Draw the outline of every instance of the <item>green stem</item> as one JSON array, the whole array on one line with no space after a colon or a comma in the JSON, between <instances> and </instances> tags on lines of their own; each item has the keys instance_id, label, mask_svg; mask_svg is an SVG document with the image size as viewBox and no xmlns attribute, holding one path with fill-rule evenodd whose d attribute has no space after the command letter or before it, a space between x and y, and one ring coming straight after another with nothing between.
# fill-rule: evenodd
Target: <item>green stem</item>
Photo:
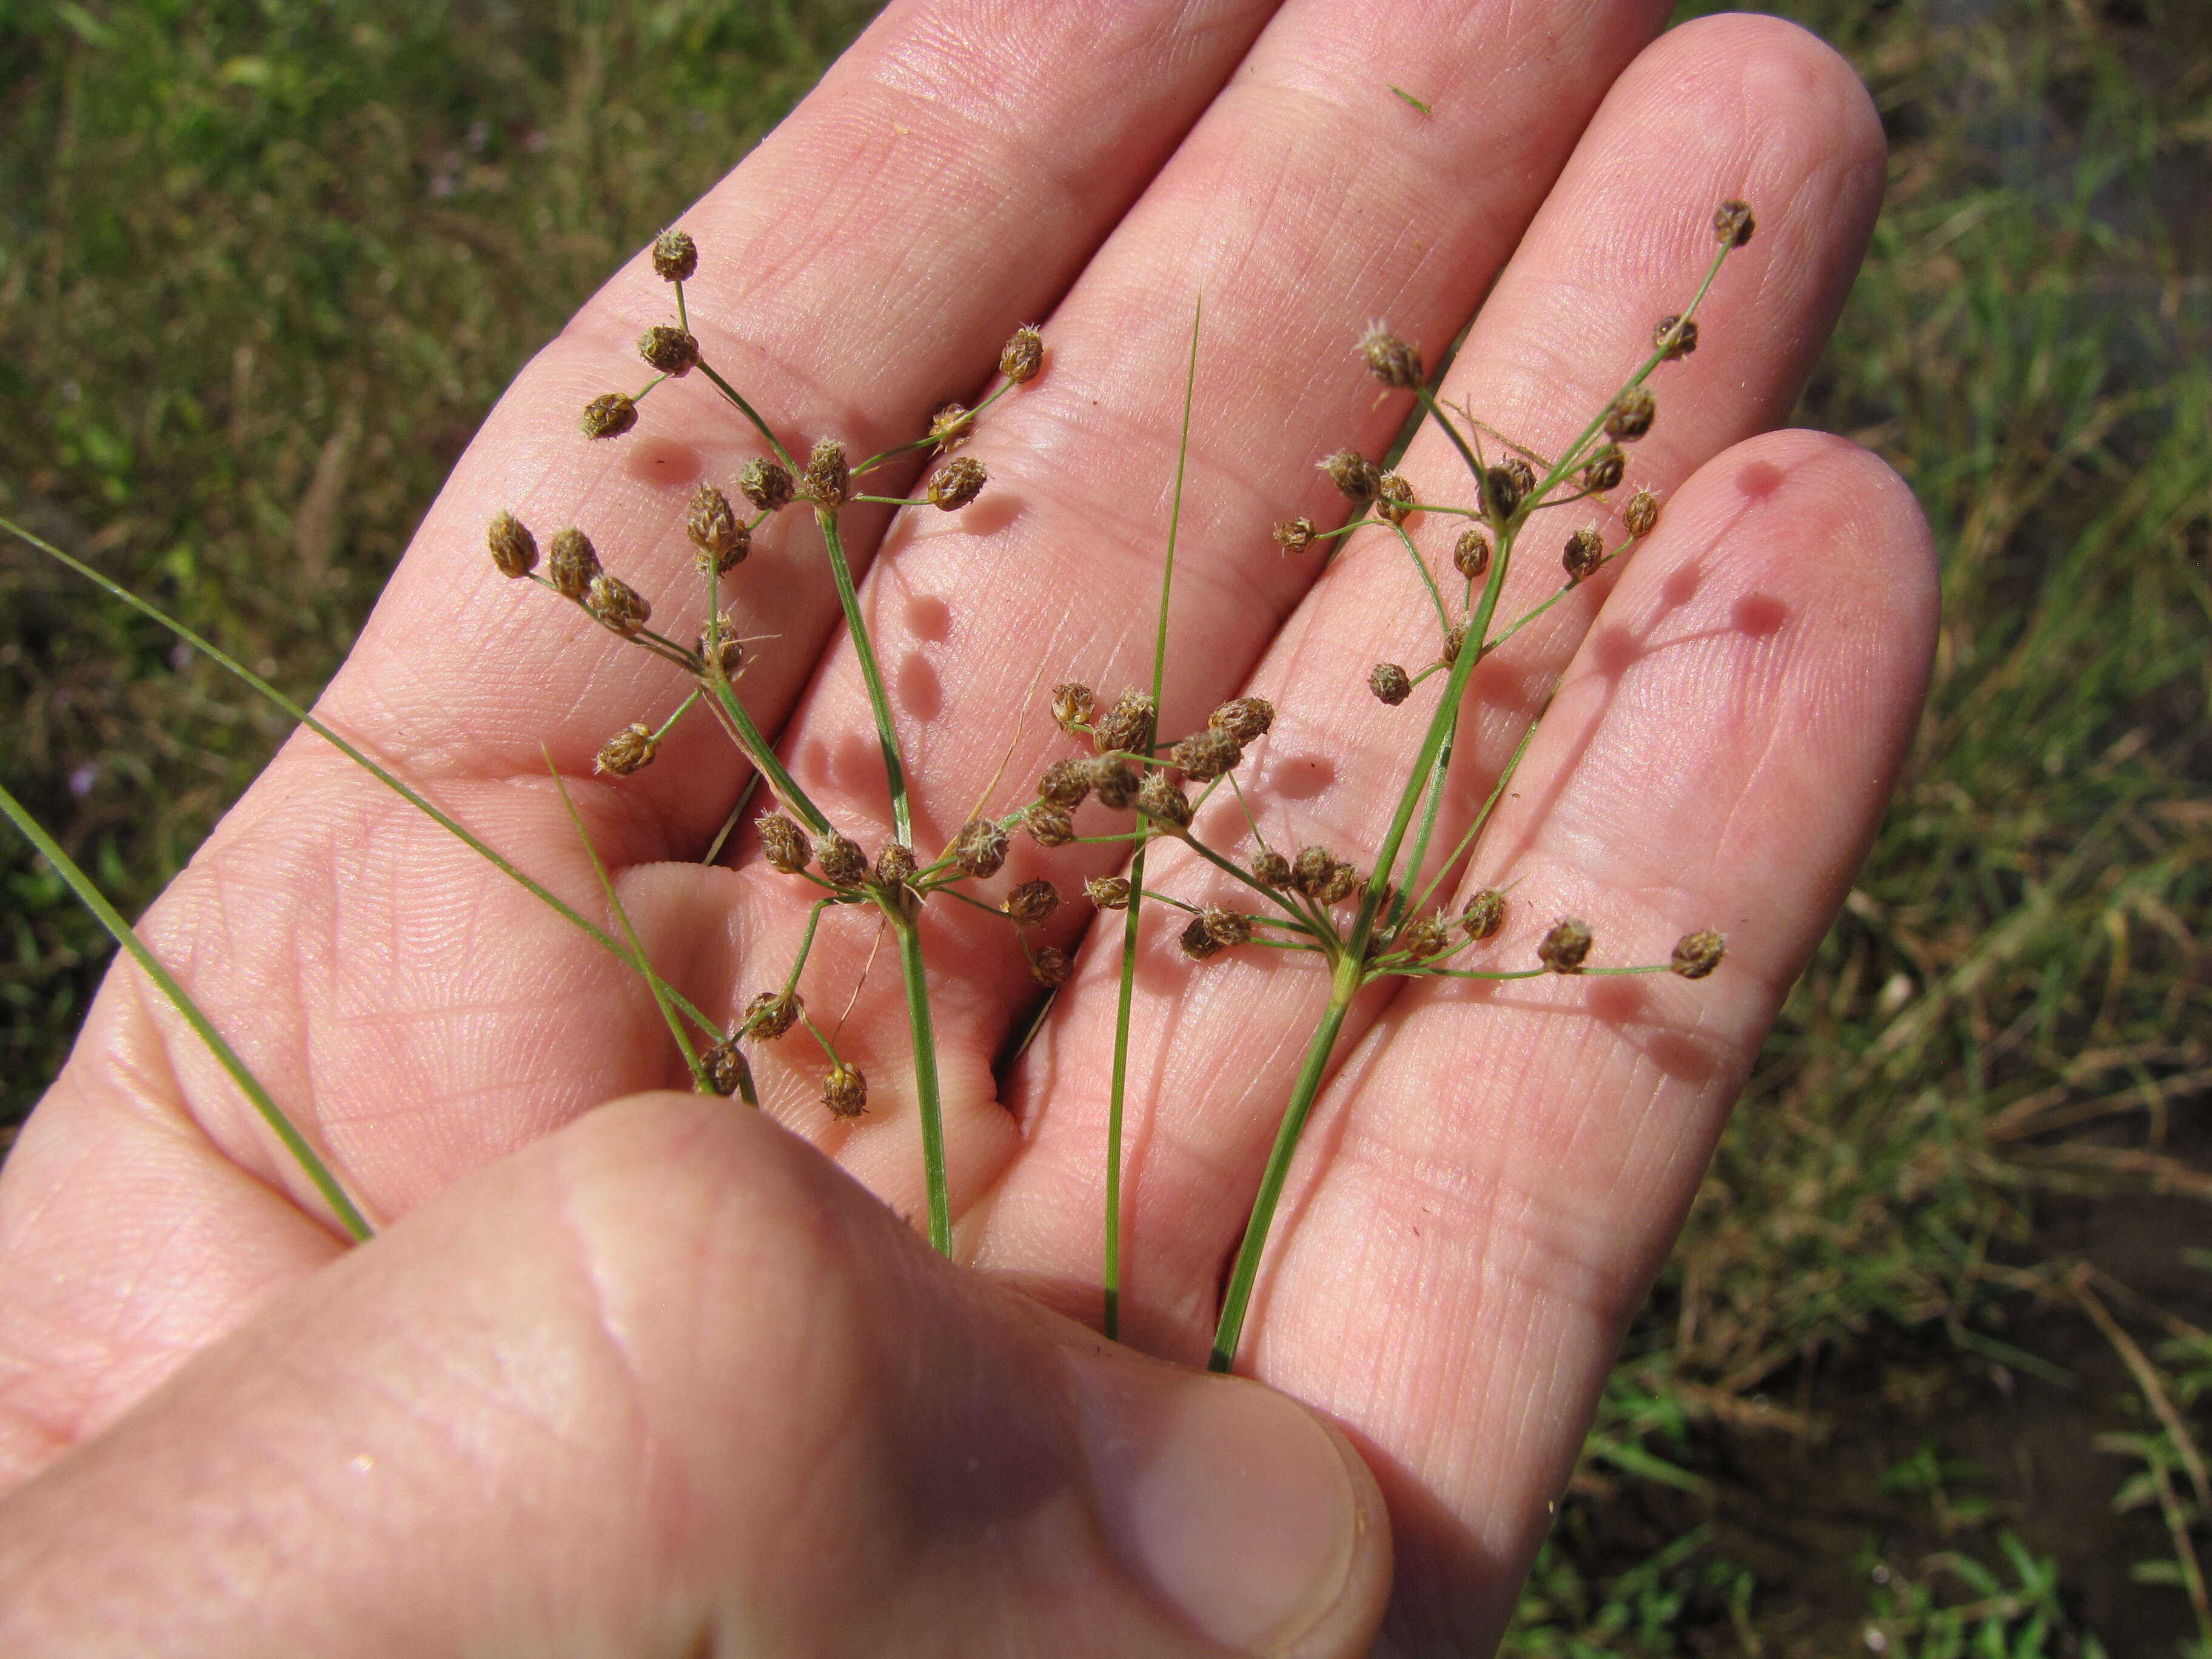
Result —
<instances>
[{"instance_id":1,"label":"green stem","mask_svg":"<svg viewBox=\"0 0 2212 1659\"><path fill-rule=\"evenodd\" d=\"M1103 1261L1103 1334L1110 1340L1118 1339L1121 1291L1121 1183L1127 1080L1140 910L1147 844L1140 842L1131 860L1131 896L1126 910L1109 1111ZM1151 692L1156 717L1162 693L1171 592L1188 452L1203 300L1202 293L1194 307L1179 449L1156 630ZM1135 821L1139 832L1146 830L1149 820L1139 811Z\"/></svg>"},{"instance_id":2,"label":"green stem","mask_svg":"<svg viewBox=\"0 0 2212 1659\"><path fill-rule=\"evenodd\" d=\"M894 898L880 905L898 938L901 967L908 1007L921 1134L930 1243L938 1252L949 1257L952 1254L947 1174L933 1024L916 919L906 902Z\"/></svg>"},{"instance_id":3,"label":"green stem","mask_svg":"<svg viewBox=\"0 0 2212 1659\"><path fill-rule=\"evenodd\" d=\"M254 1106L263 1120L317 1189L353 1241L364 1242L374 1233L369 1223L319 1155L181 986L99 889L11 793L0 787L1 809L167 997Z\"/></svg>"},{"instance_id":4,"label":"green stem","mask_svg":"<svg viewBox=\"0 0 2212 1659\"><path fill-rule=\"evenodd\" d=\"M1419 573L1432 602L1442 635L1448 637L1452 625L1439 589L1427 564L1402 525L1393 523L1391 527Z\"/></svg>"},{"instance_id":5,"label":"green stem","mask_svg":"<svg viewBox=\"0 0 2212 1659\"><path fill-rule=\"evenodd\" d=\"M1226 1290L1208 1364L1209 1371L1225 1372L1232 1368L1265 1244L1298 1139L1326 1073L1328 1062L1359 982L1357 962L1347 959L1335 975L1331 1001L1310 1043L1279 1128Z\"/></svg>"},{"instance_id":6,"label":"green stem","mask_svg":"<svg viewBox=\"0 0 2212 1659\"><path fill-rule=\"evenodd\" d=\"M1458 708L1453 708L1451 723L1437 754L1429 781L1419 830L1408 860L1407 881L1401 884L1387 920L1389 926L1395 927L1412 909L1407 897L1413 883L1419 880L1438 818L1447 778L1455 744Z\"/></svg>"},{"instance_id":7,"label":"green stem","mask_svg":"<svg viewBox=\"0 0 2212 1659\"><path fill-rule=\"evenodd\" d=\"M834 510L819 508L817 515L830 556L833 577L863 676L881 747L897 841L910 847L912 843L911 810L900 746L878 659L860 605Z\"/></svg>"},{"instance_id":8,"label":"green stem","mask_svg":"<svg viewBox=\"0 0 2212 1659\"><path fill-rule=\"evenodd\" d=\"M368 774L606 950L628 962L628 954L621 944L540 884L520 872L502 855L288 696L191 629L77 558L3 517L0 526L167 629L331 744ZM678 994L677 1006L702 1030L721 1035L717 1024Z\"/></svg>"},{"instance_id":9,"label":"green stem","mask_svg":"<svg viewBox=\"0 0 2212 1659\"><path fill-rule=\"evenodd\" d=\"M758 771L768 778L773 792L817 835L829 832L829 820L793 781L716 665L709 667L708 689L715 699L717 708L724 714L738 744Z\"/></svg>"},{"instance_id":10,"label":"green stem","mask_svg":"<svg viewBox=\"0 0 2212 1659\"><path fill-rule=\"evenodd\" d=\"M745 398L703 359L696 365L706 378L742 413L769 445L780 460L794 472L803 471L778 436Z\"/></svg>"},{"instance_id":11,"label":"green stem","mask_svg":"<svg viewBox=\"0 0 2212 1659\"><path fill-rule=\"evenodd\" d=\"M672 990L653 968L607 870L549 751L543 751L557 791L592 863L597 877L629 945L631 963L645 981L682 1054L696 1090L702 1094L714 1093L709 1077L672 1004Z\"/></svg>"},{"instance_id":12,"label":"green stem","mask_svg":"<svg viewBox=\"0 0 2212 1659\"><path fill-rule=\"evenodd\" d=\"M1483 805L1447 860L1443 862L1414 898L1413 908L1426 902L1437 885L1468 851L1484 828L1530 745L1541 717L1540 712L1537 720L1532 720Z\"/></svg>"}]
</instances>

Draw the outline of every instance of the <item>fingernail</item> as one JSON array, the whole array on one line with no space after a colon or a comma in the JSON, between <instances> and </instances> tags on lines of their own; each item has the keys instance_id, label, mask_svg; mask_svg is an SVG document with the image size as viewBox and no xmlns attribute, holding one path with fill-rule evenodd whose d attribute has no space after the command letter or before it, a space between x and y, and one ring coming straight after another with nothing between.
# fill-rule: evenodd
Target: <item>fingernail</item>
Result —
<instances>
[{"instance_id":1,"label":"fingernail","mask_svg":"<svg viewBox=\"0 0 2212 1659\"><path fill-rule=\"evenodd\" d=\"M1358 1493L1335 1443L1303 1408L1253 1382L1192 1373L1118 1354L1071 1352L1068 1356L1096 1498L1111 1547L1122 1561L1202 1633L1227 1646L1258 1655L1280 1653L1313 1628L1342 1596L1352 1562L1359 1521Z\"/></svg>"}]
</instances>

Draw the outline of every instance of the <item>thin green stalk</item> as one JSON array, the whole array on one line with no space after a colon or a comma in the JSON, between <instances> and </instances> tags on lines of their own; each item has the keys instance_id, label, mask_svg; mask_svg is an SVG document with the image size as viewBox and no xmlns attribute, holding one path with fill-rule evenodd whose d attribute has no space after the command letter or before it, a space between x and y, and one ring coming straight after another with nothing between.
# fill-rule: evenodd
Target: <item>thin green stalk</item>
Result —
<instances>
[{"instance_id":1,"label":"thin green stalk","mask_svg":"<svg viewBox=\"0 0 2212 1659\"><path fill-rule=\"evenodd\" d=\"M719 711L726 717L732 736L758 772L765 775L780 800L800 817L817 836L828 832L830 826L826 817L790 776L718 667L710 665L708 685Z\"/></svg>"},{"instance_id":2,"label":"thin green stalk","mask_svg":"<svg viewBox=\"0 0 2212 1659\"><path fill-rule=\"evenodd\" d=\"M897 936L902 974L908 1014L922 1144L929 1237L932 1247L948 1258L952 1252L946 1166L934 1031L917 920L905 902L896 898L881 907Z\"/></svg>"},{"instance_id":3,"label":"thin green stalk","mask_svg":"<svg viewBox=\"0 0 2212 1659\"><path fill-rule=\"evenodd\" d=\"M702 360L696 364L703 375L743 414L769 445L780 460L794 472L803 471L778 436L744 397L707 362Z\"/></svg>"},{"instance_id":4,"label":"thin green stalk","mask_svg":"<svg viewBox=\"0 0 2212 1659\"><path fill-rule=\"evenodd\" d=\"M1278 1131L1226 1290L1208 1364L1209 1371L1227 1372L1232 1366L1267 1239L1297 1141L1324 1077L1329 1057L1360 981L1359 963L1348 957L1339 965L1329 1004L1310 1043Z\"/></svg>"},{"instance_id":5,"label":"thin green stalk","mask_svg":"<svg viewBox=\"0 0 2212 1659\"><path fill-rule=\"evenodd\" d=\"M1407 863L1407 875L1393 900L1387 923L1394 927L1411 911L1408 896L1413 883L1419 879L1437 821L1456 738L1457 708L1451 709L1451 723L1437 754L1430 779L1419 831Z\"/></svg>"},{"instance_id":6,"label":"thin green stalk","mask_svg":"<svg viewBox=\"0 0 2212 1659\"><path fill-rule=\"evenodd\" d=\"M1391 527L1416 568L1432 602L1442 635L1449 636L1451 628L1450 620L1440 592L1431 572L1402 524L1392 523Z\"/></svg>"},{"instance_id":7,"label":"thin green stalk","mask_svg":"<svg viewBox=\"0 0 2212 1659\"><path fill-rule=\"evenodd\" d=\"M12 794L0 787L0 808L161 990L255 1107L260 1116L329 1205L343 1227L356 1242L366 1241L374 1233L370 1224L319 1155L178 981L100 890Z\"/></svg>"},{"instance_id":8,"label":"thin green stalk","mask_svg":"<svg viewBox=\"0 0 2212 1659\"><path fill-rule=\"evenodd\" d=\"M626 961L629 954L619 942L535 880L523 873L498 852L281 691L185 625L86 563L5 518L0 518L1 526L167 629L330 744L361 768L606 950ZM720 1035L720 1026L678 994L677 1006L702 1030Z\"/></svg>"},{"instance_id":9,"label":"thin green stalk","mask_svg":"<svg viewBox=\"0 0 2212 1659\"><path fill-rule=\"evenodd\" d=\"M1482 655L1475 642L1486 638L1511 562L1516 526L1498 526L1496 551L1483 592L1455 664L1375 861L1373 872L1337 964L1330 1006L1316 1033L1278 1130L1224 1297L1209 1369L1226 1371L1233 1363L1250 1295L1288 1168L1352 998L1365 980L1367 947L1401 845L1444 747L1449 743L1475 665ZM1479 465L1455 428L1438 416L1471 469ZM1425 390L1421 396L1433 408L1433 400Z\"/></svg>"},{"instance_id":10,"label":"thin green stalk","mask_svg":"<svg viewBox=\"0 0 2212 1659\"><path fill-rule=\"evenodd\" d=\"M825 908L840 901L833 898L817 901L811 907L806 928L801 943L786 981L783 994L789 995L794 992L815 939L821 915Z\"/></svg>"},{"instance_id":11,"label":"thin green stalk","mask_svg":"<svg viewBox=\"0 0 2212 1659\"><path fill-rule=\"evenodd\" d=\"M862 672L882 751L897 841L912 846L911 811L899 743L878 659L859 602L834 510L820 509L817 513L828 550L834 580Z\"/></svg>"},{"instance_id":12,"label":"thin green stalk","mask_svg":"<svg viewBox=\"0 0 2212 1659\"><path fill-rule=\"evenodd\" d=\"M1411 907L1416 908L1426 902L1437 884L1469 850L1489 818L1529 747L1541 718L1540 711L1536 720L1532 720L1486 799L1451 853L1424 885Z\"/></svg>"},{"instance_id":13,"label":"thin green stalk","mask_svg":"<svg viewBox=\"0 0 2212 1659\"><path fill-rule=\"evenodd\" d=\"M712 866L717 863L722 852L739 823L761 780L761 775L757 769L748 779L737 801L700 861L702 865Z\"/></svg>"},{"instance_id":14,"label":"thin green stalk","mask_svg":"<svg viewBox=\"0 0 2212 1659\"><path fill-rule=\"evenodd\" d=\"M715 1092L701 1058L683 1026L672 1002L672 990L653 967L612 880L549 751L543 751L555 786L592 863L597 877L629 945L630 961L646 982L684 1059L696 1090L704 1095Z\"/></svg>"},{"instance_id":15,"label":"thin green stalk","mask_svg":"<svg viewBox=\"0 0 2212 1659\"><path fill-rule=\"evenodd\" d=\"M1125 917L1109 1111L1103 1276L1103 1330L1109 1340L1118 1339L1121 1292L1121 1237L1122 1151L1133 990L1147 842L1139 842L1133 857L1130 873L1131 894ZM1201 294L1194 309L1179 449L1156 632L1152 692L1155 712L1162 693L1171 592L1188 452L1203 298ZM1141 811L1135 821L1141 833L1149 822Z\"/></svg>"}]
</instances>

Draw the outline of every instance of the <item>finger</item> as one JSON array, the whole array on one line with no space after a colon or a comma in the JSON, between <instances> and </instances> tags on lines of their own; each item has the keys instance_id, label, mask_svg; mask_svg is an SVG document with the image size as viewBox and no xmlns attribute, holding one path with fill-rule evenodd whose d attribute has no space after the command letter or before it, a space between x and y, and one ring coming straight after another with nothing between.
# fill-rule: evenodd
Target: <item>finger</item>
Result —
<instances>
[{"instance_id":1,"label":"finger","mask_svg":"<svg viewBox=\"0 0 2212 1659\"><path fill-rule=\"evenodd\" d=\"M1052 317L1047 372L990 420L973 447L993 468L992 492L963 520L926 512L896 529L869 588L871 627L908 743L917 836L927 858L985 800L997 811L1025 800L1045 759L1070 750L1045 714L1054 680L1085 679L1105 690L1148 684L1172 484L1176 474L1194 303L1206 295L1165 691L1168 720L1189 725L1231 690L1313 576L1313 562L1289 562L1267 533L1276 519L1327 509L1316 458L1346 441L1380 453L1403 417L1354 372L1351 343L1378 312L1438 340L1455 332L1527 222L1602 88L1656 19L1641 1L1501 9L1303 0L1278 14L1239 74ZM994 1102L989 1065L1010 1028L1033 1007L1036 991L1007 927L939 901L930 922L957 1197L973 1193L1013 1148L1013 1127ZM802 781L871 851L889 830L873 730L856 659L841 646L793 723L793 763ZM799 1043L803 1064L763 1070L770 1107L817 1135L894 1203L919 1206L914 1119L889 1099L854 1129L829 1122L817 1097L819 1066ZM743 993L758 990L797 944L788 882L769 876L746 897ZM825 932L809 969L810 995L841 1009L876 945L855 916ZM847 1025L884 1043L861 1063L898 1075L901 1014L895 977L880 963ZM1084 875L1118 863L1121 848L1067 848L1042 859L1027 843L986 896L1042 874L1073 895ZM1392 96L1385 71L1419 38L1425 116ZM1035 942L1071 944L1081 908L1070 902ZM1127 812L1085 818L1100 832L1129 826Z\"/></svg>"},{"instance_id":2,"label":"finger","mask_svg":"<svg viewBox=\"0 0 2212 1659\"><path fill-rule=\"evenodd\" d=\"M254 1324L203 1356L118 1426L0 1503L0 1637L9 1654L524 1652L1031 1652L1040 1631L1067 1654L1364 1653L1388 1589L1389 1544L1372 1480L1340 1436L1258 1384L1184 1374L1108 1346L934 1260L856 1188L758 1118L666 1097L606 1110L475 1182L303 1284Z\"/></svg>"},{"instance_id":3,"label":"finger","mask_svg":"<svg viewBox=\"0 0 2212 1659\"><path fill-rule=\"evenodd\" d=\"M1489 989L1471 982L1410 987L1353 1055L1310 1126L1255 1304L1249 1361L1256 1373L1351 1421L1384 1456L1420 1596L1399 1605L1417 1652L1446 1629L1474 1645L1500 1626L1580 1442L1616 1344L1680 1225L1721 1125L1784 995L1834 915L1874 833L1915 726L1932 659L1939 590L1932 545L1910 490L1870 455L1836 439L1786 432L1730 450L1686 485L1576 659L1469 882L1515 878L1512 921L1492 956L1517 967L1558 915L1587 917L1602 962L1665 961L1674 939L1702 925L1729 933L1729 957L1711 978L1544 979Z\"/></svg>"},{"instance_id":4,"label":"finger","mask_svg":"<svg viewBox=\"0 0 2212 1659\"><path fill-rule=\"evenodd\" d=\"M891 6L808 100L684 219L704 249L688 303L704 350L802 430L907 435L937 401L975 385L1010 326L1045 310L1228 73L1271 8L1255 0L1139 0L1109 8L939 0ZM303 733L219 828L141 928L273 1093L317 1132L371 1212L386 1216L613 1093L667 1079L670 1050L629 971L328 748ZM419 782L447 809L615 933L617 927L544 766L577 775L611 731L676 707L675 672L583 623L546 593L503 582L485 556L484 520L508 507L540 528L588 524L611 567L639 583L679 637L690 556L678 525L694 482L726 477L751 441L694 374L653 394L643 430L617 444L591 444L576 429L583 399L634 374L639 329L665 319L671 295L639 257L522 374L462 460L324 705L325 718ZM14 1237L0 1249L0 1304L18 1322L26 1366L103 1399L115 1377L144 1377L146 1325L107 1316L173 1277L228 1278L177 1252L206 1212L229 1213L239 1188L219 1161L145 1194L131 1229L112 1225L118 1181L82 1174L164 1166L181 1125L203 1128L240 1167L312 1206L312 1194L228 1083L127 967L114 979L31 1135L104 1154L88 1167L71 1151L34 1166L79 1171L67 1185L39 1184L19 1158L0 1200L77 1244L62 1276ZM579 786L600 848L614 864L699 854L735 795L736 763L720 732L698 720L623 794ZM784 634L784 650L745 682L758 718L775 723L836 611L826 572L764 535L756 627ZM185 1334L171 1322L155 1350L170 1364ZM867 423L836 398L865 387Z\"/></svg>"},{"instance_id":5,"label":"finger","mask_svg":"<svg viewBox=\"0 0 2212 1659\"><path fill-rule=\"evenodd\" d=\"M1742 193L1762 204L1758 236L1724 268L1708 302L1705 342L1695 356L1656 378L1661 421L1633 453L1633 481L1668 488L1698 459L1773 422L1796 394L1855 271L1881 186L1881 131L1850 69L1808 34L1771 20L1732 17L1674 31L1648 50L1613 89L1472 331L1444 393L1546 454L1569 441L1648 352L1651 320L1680 306L1713 252L1710 218L1717 199ZM1163 925L1138 988L1130 1152L1130 1272L1123 1293L1139 1341L1191 1358L1210 1336L1222 1261L1239 1235L1282 1107L1330 988L1308 958L1232 952L1197 969L1176 959L1173 925ZM1323 843L1363 868L1389 824L1434 704L1432 690L1386 708L1367 689L1372 663L1435 661L1442 632L1395 538L1369 538L1337 562L1252 678L1251 689L1278 702L1277 726L1244 782L1273 846ZM1053 1221L1096 1207L1112 1035L1111 960L1091 960L1018 1077L1018 1100L1039 1113L1020 1164L995 1198L988 1258L1076 1283L1096 1271L1097 1244ZM1475 676L1431 865L1439 864L1536 713L1611 580L1601 575L1483 664ZM1498 612L1500 626L1559 588L1559 543L1583 520L1575 509L1533 520ZM1431 428L1417 438L1401 471L1446 501L1466 500L1465 468ZM1164 859L1160 884L1182 897L1250 904L1246 896ZM1417 538L1445 574L1457 523L1426 523ZM1231 807L1200 830L1246 853L1251 842ZM1355 1004L1340 1054L1383 1005L1380 994Z\"/></svg>"}]
</instances>

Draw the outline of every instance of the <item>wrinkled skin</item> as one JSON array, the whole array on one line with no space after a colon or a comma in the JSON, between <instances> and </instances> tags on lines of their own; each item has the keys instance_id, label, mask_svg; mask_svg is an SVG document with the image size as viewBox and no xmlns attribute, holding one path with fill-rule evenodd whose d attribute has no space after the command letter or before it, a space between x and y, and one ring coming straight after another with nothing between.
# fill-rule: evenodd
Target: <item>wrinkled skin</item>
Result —
<instances>
[{"instance_id":1,"label":"wrinkled skin","mask_svg":"<svg viewBox=\"0 0 2212 1659\"><path fill-rule=\"evenodd\" d=\"M955 1273L861 1198L921 1209L902 1006L886 951L866 975L840 1044L872 1077L871 1112L852 1125L823 1111L795 1037L764 1053L765 1115L724 1103L615 1098L682 1084L665 1030L635 977L325 746L295 736L145 920L145 934L391 1231L350 1254L244 1102L134 971L110 979L0 1182L0 1630L12 1651L1485 1651L1493 1644L1582 1436L1625 1322L1683 1218L1724 1113L1863 856L1919 708L1934 630L1933 559L1905 487L1868 453L1832 436L1778 430L1841 307L1875 213L1884 167L1879 124L1848 69L1817 40L1773 20L1728 17L1656 36L1659 0L1121 0L1111 6L898 0L820 88L682 221L702 250L689 307L708 358L794 441L835 434L855 454L905 440L951 397L973 401L1014 325L1042 319L1044 374L987 415L967 451L991 483L966 512L846 514L863 598L906 736L919 842L933 852L1008 764L994 810L1069 750L1044 710L1054 682L1082 679L1109 697L1147 675L1193 303L1206 299L1164 719L1168 736L1245 692L1281 711L1237 774L1275 846L1323 842L1355 860L1379 839L1434 696L1386 708L1367 690L1370 666L1433 659L1427 605L1394 541L1366 531L1324 570L1318 552L1285 555L1270 526L1342 511L1314 463L1386 447L1406 408L1377 392L1352 344L1373 318L1433 355L1483 307L1443 389L1488 422L1547 451L1610 396L1714 247L1709 219L1723 198L1757 210L1758 233L1716 284L1694 356L1655 376L1659 415L1628 482L1657 489L1657 529L1476 672L1439 848L1447 848L1546 696L1557 696L1494 825L1464 871L1460 899L1517 881L1504 931L1472 960L1522 965L1559 916L1587 918L1604 962L1662 961L1678 935L1711 925L1731 939L1711 980L1465 981L1370 990L1354 1008L1276 1223L1239 1369L1316 1411L1356 1448L1319 1598L1273 1624L1206 1624L1130 1543L1076 1422L1066 1366L1095 1358L1105 1114L1121 919L1064 902L1035 942L1081 948L1036 1040L994 1071L1036 999L1002 924L942 902L927 919L959 1255ZM697 863L745 776L726 739L696 718L625 780L585 780L594 751L632 719L658 720L682 695L677 672L492 568L483 526L511 507L540 535L571 522L688 639L702 607L681 528L686 501L758 452L701 375L642 404L638 428L605 443L577 432L589 397L641 380L632 341L672 310L642 252L537 356L456 468L319 712L581 908L605 913L540 744L571 787L661 969L704 1008L731 1013L781 980L810 892L739 847L734 868ZM1202 1358L1224 1267L1306 1036L1327 996L1312 958L1225 951L1201 966L1148 933L1136 988L1124 1334L1137 1348ZM817 536L794 512L763 532L728 592L756 650L741 690L804 785L872 856L888 833L880 758ZM860 913L834 915L805 981L834 1017L877 944ZM1524 538L1501 617L1540 599L1583 507L1547 515ZM1020 839L994 892L1048 874L1066 895L1115 851ZM1449 448L1425 434L1401 465L1426 499L1469 500ZM1228 896L1193 860L1156 859L1152 883L1197 902ZM988 1495L952 1498L963 1437L986 1449ZM1447 564L1456 520L1415 518L1417 539Z\"/></svg>"}]
</instances>

